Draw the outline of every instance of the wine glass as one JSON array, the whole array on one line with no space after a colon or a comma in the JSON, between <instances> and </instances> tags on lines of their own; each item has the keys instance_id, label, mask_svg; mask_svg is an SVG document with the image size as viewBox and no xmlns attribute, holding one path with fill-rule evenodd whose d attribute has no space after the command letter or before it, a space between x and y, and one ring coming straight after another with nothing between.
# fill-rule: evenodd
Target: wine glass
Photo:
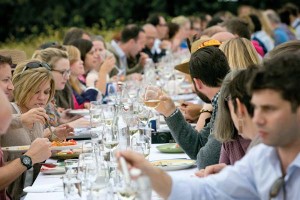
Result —
<instances>
[{"instance_id":1,"label":"wine glass","mask_svg":"<svg viewBox=\"0 0 300 200\"><path fill-rule=\"evenodd\" d=\"M111 126L112 124L115 113L115 107L112 105L102 105L101 108L106 126Z\"/></svg>"},{"instance_id":2,"label":"wine glass","mask_svg":"<svg viewBox=\"0 0 300 200\"><path fill-rule=\"evenodd\" d=\"M110 153L110 159L108 160L112 161L114 160L113 151L114 148L118 146L119 142L119 134L118 130L114 130L113 128L109 128L104 132L103 137L103 143L106 148L109 149Z\"/></svg>"},{"instance_id":3,"label":"wine glass","mask_svg":"<svg viewBox=\"0 0 300 200\"><path fill-rule=\"evenodd\" d=\"M142 154L143 154L146 159L148 158L150 154L151 142L151 131L153 131L149 128L140 128L138 134L134 137L136 137L135 142L136 150ZM140 146L140 150L139 148Z\"/></svg>"},{"instance_id":4,"label":"wine glass","mask_svg":"<svg viewBox=\"0 0 300 200\"><path fill-rule=\"evenodd\" d=\"M147 87L145 92L144 99L144 103L147 107L151 108L155 108L160 104L160 100L161 88L157 86L153 86L151 85Z\"/></svg>"}]
</instances>

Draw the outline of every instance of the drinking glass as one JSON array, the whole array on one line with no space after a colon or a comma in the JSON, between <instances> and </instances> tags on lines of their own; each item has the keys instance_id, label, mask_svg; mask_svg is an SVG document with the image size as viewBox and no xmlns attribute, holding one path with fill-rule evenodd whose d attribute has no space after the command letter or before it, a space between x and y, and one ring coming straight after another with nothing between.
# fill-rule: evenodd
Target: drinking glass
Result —
<instances>
[{"instance_id":1,"label":"drinking glass","mask_svg":"<svg viewBox=\"0 0 300 200\"><path fill-rule=\"evenodd\" d=\"M146 159L148 159L150 154L151 142L151 131L153 131L149 128L140 128L138 132L138 134L134 135L132 139L132 147L133 151L139 152L139 153L143 154Z\"/></svg>"},{"instance_id":2,"label":"drinking glass","mask_svg":"<svg viewBox=\"0 0 300 200\"><path fill-rule=\"evenodd\" d=\"M114 131L113 130L111 127L110 129L106 129L108 130L104 132L103 137L103 143L106 148L109 149L109 160L112 161L114 160L113 149L118 146L119 142L119 134L118 130Z\"/></svg>"},{"instance_id":3,"label":"drinking glass","mask_svg":"<svg viewBox=\"0 0 300 200\"><path fill-rule=\"evenodd\" d=\"M78 159L68 159L64 161L66 175L73 175L73 174L77 175L78 173Z\"/></svg>"},{"instance_id":4,"label":"drinking glass","mask_svg":"<svg viewBox=\"0 0 300 200\"><path fill-rule=\"evenodd\" d=\"M89 111L90 115L90 126L91 128L95 128L99 126L101 123L101 121L103 117L102 118L101 106L101 102L99 101L91 101L90 103L90 107Z\"/></svg>"},{"instance_id":5,"label":"drinking glass","mask_svg":"<svg viewBox=\"0 0 300 200\"><path fill-rule=\"evenodd\" d=\"M63 180L64 194L65 199L70 200L78 200L82 199L82 183L80 179L75 174L71 175L70 174L68 175L63 176Z\"/></svg>"},{"instance_id":6,"label":"drinking glass","mask_svg":"<svg viewBox=\"0 0 300 200\"><path fill-rule=\"evenodd\" d=\"M118 181L115 186L116 191L118 199L121 200L132 200L136 199L138 192L138 186L136 181L132 180L130 180L130 182L125 181L123 176L120 172L119 175L120 177L117 179Z\"/></svg>"},{"instance_id":7,"label":"drinking glass","mask_svg":"<svg viewBox=\"0 0 300 200\"><path fill-rule=\"evenodd\" d=\"M152 108L156 108L160 103L161 88L157 86L153 86L151 85L147 87L145 92L144 99L144 103L147 107Z\"/></svg>"},{"instance_id":8,"label":"drinking glass","mask_svg":"<svg viewBox=\"0 0 300 200\"><path fill-rule=\"evenodd\" d=\"M106 126L111 126L112 124L115 113L115 107L112 105L102 105L101 108L103 115L104 121Z\"/></svg>"},{"instance_id":9,"label":"drinking glass","mask_svg":"<svg viewBox=\"0 0 300 200\"><path fill-rule=\"evenodd\" d=\"M82 144L82 152L85 153L90 153L94 152L94 146L92 141L84 141Z\"/></svg>"}]
</instances>

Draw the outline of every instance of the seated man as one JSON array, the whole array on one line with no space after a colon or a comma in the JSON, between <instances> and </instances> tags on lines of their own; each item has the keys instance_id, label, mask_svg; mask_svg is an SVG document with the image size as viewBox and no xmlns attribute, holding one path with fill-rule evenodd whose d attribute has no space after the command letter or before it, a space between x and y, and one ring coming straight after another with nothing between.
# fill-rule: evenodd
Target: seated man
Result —
<instances>
[{"instance_id":1,"label":"seated man","mask_svg":"<svg viewBox=\"0 0 300 200\"><path fill-rule=\"evenodd\" d=\"M154 167L144 159L144 157L128 151L121 152L118 156L122 156L134 167L141 169L143 173L149 176L152 183L153 189L165 199L274 199L298 199L300 195L299 187L300 183L300 126L299 122L300 110L300 97L299 80L300 70L299 66L300 60L299 52L294 54L285 54L266 62L258 73L254 75L250 88L252 95L251 101L254 106L254 112L253 121L257 127L259 135L263 143L255 147L243 158L232 166L228 166L218 174L209 176L205 178L172 178L160 169Z\"/></svg>"},{"instance_id":2,"label":"seated man","mask_svg":"<svg viewBox=\"0 0 300 200\"><path fill-rule=\"evenodd\" d=\"M202 110L201 114L204 122L208 115L212 115L210 122L203 127L200 131L198 131L191 127L189 123L185 121L184 117L179 110L175 106L171 98L164 96L156 110L165 116L166 122L170 129L172 135L175 140L183 149L187 153L191 159L196 159L198 168L201 169L213 164L217 164L219 162L221 143L217 141L211 131L214 125L215 116L217 112L217 101L221 84L223 79L230 70L226 57L222 51L217 46L221 43L216 40L204 39L196 40L192 45L192 54L189 63L189 70L184 71L189 71L194 83L197 95L206 103L212 103L213 107L213 110Z\"/></svg>"},{"instance_id":3,"label":"seated man","mask_svg":"<svg viewBox=\"0 0 300 200\"><path fill-rule=\"evenodd\" d=\"M50 143L48 139L44 138L37 138L31 145L28 151L24 155L19 158L12 161L6 165L4 164L3 159L3 153L0 146L0 200L6 200L10 199L6 194L5 188L16 179L24 172L29 169L35 164L43 161L49 158L51 154ZM1 119L0 128L0 135L6 132L10 122L11 118L11 107L6 96L0 88L0 99L1 103L0 112L0 121Z\"/></svg>"}]
</instances>

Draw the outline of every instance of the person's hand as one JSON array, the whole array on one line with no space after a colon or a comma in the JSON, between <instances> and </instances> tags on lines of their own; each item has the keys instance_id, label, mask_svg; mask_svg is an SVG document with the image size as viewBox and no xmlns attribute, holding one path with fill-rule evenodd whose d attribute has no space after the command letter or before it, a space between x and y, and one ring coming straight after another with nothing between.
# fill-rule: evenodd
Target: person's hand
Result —
<instances>
[{"instance_id":1,"label":"person's hand","mask_svg":"<svg viewBox=\"0 0 300 200\"><path fill-rule=\"evenodd\" d=\"M155 90L155 92L159 92L159 98L160 102L158 106L155 109L160 113L166 117L170 116L176 109L176 107L173 101L170 97L163 93L161 89L157 87L158 88L153 87L153 90ZM149 91L150 91L149 87L148 90Z\"/></svg>"},{"instance_id":2,"label":"person's hand","mask_svg":"<svg viewBox=\"0 0 300 200\"><path fill-rule=\"evenodd\" d=\"M59 140L63 141L64 140L69 136L73 136L74 134L74 128L70 126L67 124L64 124L60 125L56 127L55 126L54 132L56 136L57 136Z\"/></svg>"},{"instance_id":3,"label":"person's hand","mask_svg":"<svg viewBox=\"0 0 300 200\"><path fill-rule=\"evenodd\" d=\"M82 117L81 115L73 115L68 112L72 109L67 109L63 110L60 114L60 116L59 123L62 124L63 124L73 121Z\"/></svg>"},{"instance_id":4,"label":"person's hand","mask_svg":"<svg viewBox=\"0 0 300 200\"><path fill-rule=\"evenodd\" d=\"M141 52L140 54L139 63L141 65L144 67L146 63L147 58L149 58L149 56L145 53Z\"/></svg>"},{"instance_id":5,"label":"person's hand","mask_svg":"<svg viewBox=\"0 0 300 200\"><path fill-rule=\"evenodd\" d=\"M148 174L154 167L145 159L143 155L130 150L124 150L126 151L117 152L116 154L116 158L119 159L120 157L124 157L128 165L128 169L130 170L132 168L136 168L140 169L143 173ZM118 167L121 169L121 166Z\"/></svg>"},{"instance_id":6,"label":"person's hand","mask_svg":"<svg viewBox=\"0 0 300 200\"><path fill-rule=\"evenodd\" d=\"M99 73L103 73L107 74L111 72L115 65L115 63L116 61L114 56L113 55L108 57L107 57L102 64L100 68L100 69Z\"/></svg>"},{"instance_id":7,"label":"person's hand","mask_svg":"<svg viewBox=\"0 0 300 200\"><path fill-rule=\"evenodd\" d=\"M41 107L37 108L33 108L28 111L25 113L21 114L20 119L23 125L28 128L31 129L32 129L35 122L39 122L44 125L47 119L48 121L49 119L49 118L47 114L45 109Z\"/></svg>"},{"instance_id":8,"label":"person's hand","mask_svg":"<svg viewBox=\"0 0 300 200\"><path fill-rule=\"evenodd\" d=\"M197 121L199 117L199 113L202 107L201 105L195 104L188 102L183 102L180 106L179 108L183 114L185 118L188 122L195 122Z\"/></svg>"},{"instance_id":9,"label":"person's hand","mask_svg":"<svg viewBox=\"0 0 300 200\"><path fill-rule=\"evenodd\" d=\"M45 161L46 160L51 156L51 150L50 148L51 144L47 138L38 138L34 140L30 146L29 150L24 154L28 156L32 159L32 162L33 164Z\"/></svg>"},{"instance_id":10,"label":"person's hand","mask_svg":"<svg viewBox=\"0 0 300 200\"><path fill-rule=\"evenodd\" d=\"M160 48L163 49L171 49L172 43L171 42L167 40L163 40L160 45Z\"/></svg>"},{"instance_id":11,"label":"person's hand","mask_svg":"<svg viewBox=\"0 0 300 200\"><path fill-rule=\"evenodd\" d=\"M208 166L204 169L202 169L195 173L196 176L200 177L204 177L208 176L212 174L216 174L220 172L221 170L227 166L226 164L222 163L218 164Z\"/></svg>"}]
</instances>

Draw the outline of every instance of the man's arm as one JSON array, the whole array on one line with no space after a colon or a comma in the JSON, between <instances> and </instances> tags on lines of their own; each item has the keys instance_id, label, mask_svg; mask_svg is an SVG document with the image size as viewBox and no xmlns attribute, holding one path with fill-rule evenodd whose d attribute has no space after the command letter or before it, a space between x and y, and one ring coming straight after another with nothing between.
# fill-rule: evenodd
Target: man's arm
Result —
<instances>
[{"instance_id":1,"label":"man's arm","mask_svg":"<svg viewBox=\"0 0 300 200\"><path fill-rule=\"evenodd\" d=\"M22 174L23 172L27 170L27 169L21 162L20 158L17 158L8 164L2 167L0 167L0 190L5 188L6 187ZM25 154L26 155L30 157L32 161L32 165L43 161L47 159L51 156L50 143L48 139L44 138L37 138L31 145L29 149Z\"/></svg>"},{"instance_id":2,"label":"man's arm","mask_svg":"<svg viewBox=\"0 0 300 200\"><path fill-rule=\"evenodd\" d=\"M23 165L21 164L21 160L18 158L8 164L4 166L0 167L0 190L4 189L5 188L17 178L25 171L28 169Z\"/></svg>"},{"instance_id":3,"label":"man's arm","mask_svg":"<svg viewBox=\"0 0 300 200\"><path fill-rule=\"evenodd\" d=\"M188 122L186 122L181 112L177 111L173 116L168 117L165 119L167 124L170 129L171 133L175 140L184 150L189 156L190 158L195 159L197 158L197 155L201 147L202 147L207 143L209 134L210 134L210 123L199 132L194 129Z\"/></svg>"}]
</instances>

